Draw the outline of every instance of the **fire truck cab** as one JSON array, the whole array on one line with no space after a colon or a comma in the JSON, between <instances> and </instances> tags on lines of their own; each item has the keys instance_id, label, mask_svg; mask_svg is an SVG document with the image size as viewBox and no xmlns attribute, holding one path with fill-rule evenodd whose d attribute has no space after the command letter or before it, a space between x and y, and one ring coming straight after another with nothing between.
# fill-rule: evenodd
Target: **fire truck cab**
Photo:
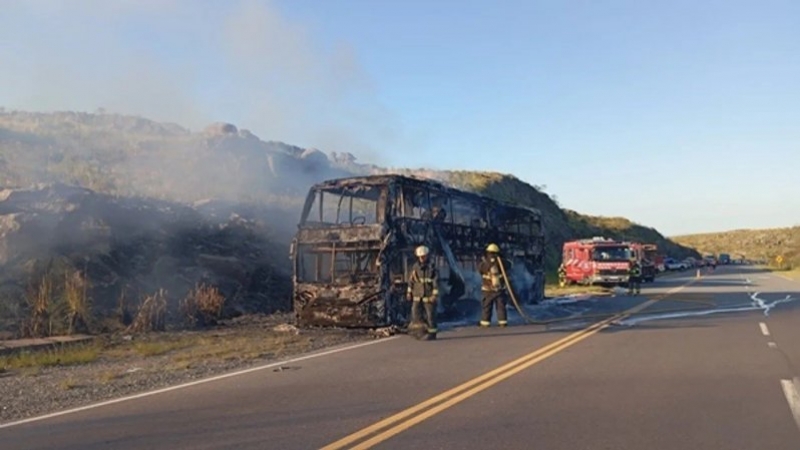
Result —
<instances>
[{"instance_id":1,"label":"fire truck cab","mask_svg":"<svg viewBox=\"0 0 800 450\"><path fill-rule=\"evenodd\" d=\"M589 285L593 284L614 285L622 285L627 284L631 258L633 257L630 244L600 237L566 242L563 246L562 263L560 270L560 284L564 285L571 284L578 284Z\"/></svg>"}]
</instances>

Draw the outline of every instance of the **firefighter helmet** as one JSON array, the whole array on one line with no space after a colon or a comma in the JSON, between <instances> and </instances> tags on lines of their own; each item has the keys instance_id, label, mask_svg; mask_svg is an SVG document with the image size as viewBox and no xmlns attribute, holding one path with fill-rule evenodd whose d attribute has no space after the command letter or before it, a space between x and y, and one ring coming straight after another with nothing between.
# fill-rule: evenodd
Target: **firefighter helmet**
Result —
<instances>
[{"instance_id":1,"label":"firefighter helmet","mask_svg":"<svg viewBox=\"0 0 800 450\"><path fill-rule=\"evenodd\" d=\"M421 257L426 256L428 255L430 251L428 247L423 245L419 246L415 249L415 254L417 257Z\"/></svg>"},{"instance_id":2,"label":"firefighter helmet","mask_svg":"<svg viewBox=\"0 0 800 450\"><path fill-rule=\"evenodd\" d=\"M499 253L500 251L500 249L498 245L494 243L490 243L486 248L486 252L491 253Z\"/></svg>"}]
</instances>

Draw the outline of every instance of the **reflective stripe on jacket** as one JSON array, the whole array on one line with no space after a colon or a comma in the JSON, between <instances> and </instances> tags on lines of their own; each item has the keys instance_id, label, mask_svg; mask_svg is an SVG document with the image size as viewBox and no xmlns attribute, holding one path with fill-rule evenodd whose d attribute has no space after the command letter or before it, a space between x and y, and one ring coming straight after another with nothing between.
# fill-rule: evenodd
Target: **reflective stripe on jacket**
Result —
<instances>
[{"instance_id":1,"label":"reflective stripe on jacket","mask_svg":"<svg viewBox=\"0 0 800 450\"><path fill-rule=\"evenodd\" d=\"M434 265L429 262L423 264L418 261L413 265L410 275L408 285L408 293L416 299L427 298L434 298L438 296L438 272Z\"/></svg>"}]
</instances>

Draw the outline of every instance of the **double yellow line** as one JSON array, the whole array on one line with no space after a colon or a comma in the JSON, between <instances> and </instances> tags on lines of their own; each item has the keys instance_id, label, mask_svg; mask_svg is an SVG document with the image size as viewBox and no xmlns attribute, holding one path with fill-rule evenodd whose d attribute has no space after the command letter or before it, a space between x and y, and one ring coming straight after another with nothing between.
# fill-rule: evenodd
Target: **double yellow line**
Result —
<instances>
[{"instance_id":1,"label":"double yellow line","mask_svg":"<svg viewBox=\"0 0 800 450\"><path fill-rule=\"evenodd\" d=\"M626 317L640 312L652 305L680 291L697 280L693 279L687 283L629 309L567 336L462 384L347 436L322 448L322 450L338 450L346 448L357 450L369 449L449 408L554 355L582 341L606 328L613 323ZM360 442L352 447L347 446Z\"/></svg>"},{"instance_id":2,"label":"double yellow line","mask_svg":"<svg viewBox=\"0 0 800 450\"><path fill-rule=\"evenodd\" d=\"M647 301L635 307L585 328L480 376L387 418L347 436L322 448L322 450L338 450L371 436L350 449L368 449L390 438L488 388L574 345L606 328L615 321L619 320L630 314L636 313L659 301L661 298Z\"/></svg>"}]
</instances>

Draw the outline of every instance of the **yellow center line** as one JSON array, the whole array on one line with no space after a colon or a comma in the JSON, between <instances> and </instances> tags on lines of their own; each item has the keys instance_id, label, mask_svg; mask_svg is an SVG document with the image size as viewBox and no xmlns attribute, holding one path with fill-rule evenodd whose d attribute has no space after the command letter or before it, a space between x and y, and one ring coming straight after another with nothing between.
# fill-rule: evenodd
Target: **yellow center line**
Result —
<instances>
[{"instance_id":1,"label":"yellow center line","mask_svg":"<svg viewBox=\"0 0 800 450\"><path fill-rule=\"evenodd\" d=\"M686 284L670 291L658 297L644 302L623 312L578 331L484 374L358 431L324 447L320 450L338 450L380 431L380 433L352 448L357 449L366 449L386 440L399 433L524 370L574 345L606 328L611 324L631 314L635 314L681 290L695 281L691 280Z\"/></svg>"},{"instance_id":2,"label":"yellow center line","mask_svg":"<svg viewBox=\"0 0 800 450\"><path fill-rule=\"evenodd\" d=\"M506 371L511 369L554 348L558 347L578 337L583 334L601 326L606 325L622 315L616 316L594 324L587 328L576 332L532 352L493 370L422 402L341 439L333 443L321 448L321 450L331 450L340 449L369 435L392 425L416 413L445 400Z\"/></svg>"},{"instance_id":3,"label":"yellow center line","mask_svg":"<svg viewBox=\"0 0 800 450\"><path fill-rule=\"evenodd\" d=\"M550 350L531 359L526 362L460 394L401 423L353 447L352 450L361 450L368 449L410 428L447 409L475 395L552 356L599 332L610 325L610 321L600 326L582 334L571 341ZM614 319L625 317L622 315L618 315Z\"/></svg>"}]
</instances>

